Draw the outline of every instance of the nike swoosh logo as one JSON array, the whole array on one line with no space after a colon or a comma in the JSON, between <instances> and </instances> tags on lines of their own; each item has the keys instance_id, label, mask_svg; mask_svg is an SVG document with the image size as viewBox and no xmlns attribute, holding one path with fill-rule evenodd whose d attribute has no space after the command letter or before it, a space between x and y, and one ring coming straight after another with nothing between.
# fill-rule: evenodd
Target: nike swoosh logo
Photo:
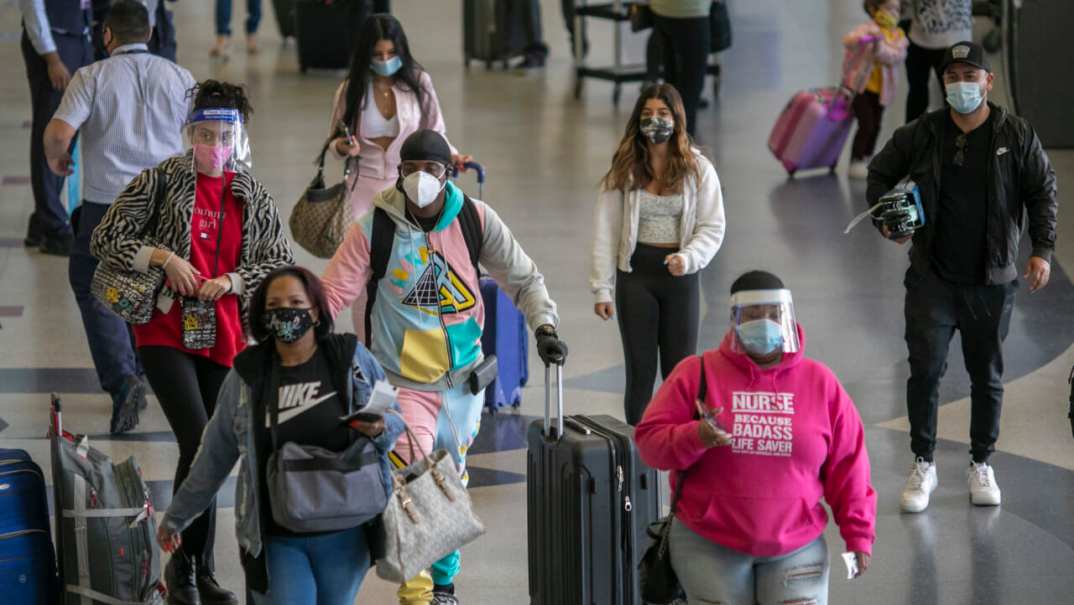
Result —
<instances>
[{"instance_id":1,"label":"nike swoosh logo","mask_svg":"<svg viewBox=\"0 0 1074 605\"><path fill-rule=\"evenodd\" d=\"M1001 156L1008 152L1010 150L1009 149L1005 147L1001 147L1001 148L997 150L996 154L997 156Z\"/></svg>"},{"instance_id":2,"label":"nike swoosh logo","mask_svg":"<svg viewBox=\"0 0 1074 605\"><path fill-rule=\"evenodd\" d=\"M310 410L318 404L336 395L334 391L326 395L310 400L304 402L296 406L291 407L278 413L278 424L282 424L305 412ZM266 414L266 428L271 428L271 416Z\"/></svg>"}]
</instances>

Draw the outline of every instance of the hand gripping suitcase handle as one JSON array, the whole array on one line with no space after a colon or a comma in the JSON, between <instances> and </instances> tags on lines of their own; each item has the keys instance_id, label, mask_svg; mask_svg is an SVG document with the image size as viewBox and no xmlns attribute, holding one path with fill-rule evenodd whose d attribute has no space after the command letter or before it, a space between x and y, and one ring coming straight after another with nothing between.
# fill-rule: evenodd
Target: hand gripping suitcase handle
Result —
<instances>
[{"instance_id":1,"label":"hand gripping suitcase handle","mask_svg":"<svg viewBox=\"0 0 1074 605\"><path fill-rule=\"evenodd\" d=\"M546 364L545 369L545 403L543 432L545 436L557 440L561 439L564 431L563 378L563 364ZM550 432L551 426L551 401L552 395L551 374L553 365L554 365L556 373L556 396L557 402L556 431L554 435Z\"/></svg>"}]
</instances>

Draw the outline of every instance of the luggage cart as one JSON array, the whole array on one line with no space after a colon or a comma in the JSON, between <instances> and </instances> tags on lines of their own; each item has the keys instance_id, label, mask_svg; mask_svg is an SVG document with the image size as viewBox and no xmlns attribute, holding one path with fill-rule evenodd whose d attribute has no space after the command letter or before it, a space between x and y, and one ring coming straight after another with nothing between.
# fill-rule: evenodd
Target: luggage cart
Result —
<instances>
[{"instance_id":1,"label":"luggage cart","mask_svg":"<svg viewBox=\"0 0 1074 605\"><path fill-rule=\"evenodd\" d=\"M589 78L606 81L613 83L612 102L617 106L620 101L623 83L646 81L648 67L644 64L624 64L622 60L622 24L630 20L629 11L633 2L622 0L590 4L587 0L576 2L574 17L574 43L573 54L575 66L575 75L574 98L580 99L585 79ZM586 38L586 20L591 18L611 21L613 26L613 64L594 68L587 64L584 51L584 42ZM719 97L721 68L718 62L710 61L706 74L714 76L713 89L714 98Z\"/></svg>"}]
</instances>

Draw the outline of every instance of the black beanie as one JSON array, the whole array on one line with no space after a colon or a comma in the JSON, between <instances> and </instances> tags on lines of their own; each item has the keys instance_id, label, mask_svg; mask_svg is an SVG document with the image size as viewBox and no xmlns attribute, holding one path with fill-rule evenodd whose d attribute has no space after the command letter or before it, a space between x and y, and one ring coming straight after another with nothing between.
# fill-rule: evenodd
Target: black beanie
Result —
<instances>
[{"instance_id":1,"label":"black beanie","mask_svg":"<svg viewBox=\"0 0 1074 605\"><path fill-rule=\"evenodd\" d=\"M730 293L733 295L740 291L769 290L778 290L786 288L780 278L773 274L765 271L753 270L742 275L732 284Z\"/></svg>"},{"instance_id":2,"label":"black beanie","mask_svg":"<svg viewBox=\"0 0 1074 605\"><path fill-rule=\"evenodd\" d=\"M400 154L401 161L437 161L449 167L452 163L452 155L450 147L444 137L436 131L429 129L421 129L408 136L401 147Z\"/></svg>"}]
</instances>

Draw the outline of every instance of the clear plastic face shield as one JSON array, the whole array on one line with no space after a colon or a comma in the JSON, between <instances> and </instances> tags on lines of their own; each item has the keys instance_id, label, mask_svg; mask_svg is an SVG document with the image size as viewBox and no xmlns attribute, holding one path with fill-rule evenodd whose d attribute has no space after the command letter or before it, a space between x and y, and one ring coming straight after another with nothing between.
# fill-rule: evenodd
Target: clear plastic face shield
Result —
<instances>
[{"instance_id":1,"label":"clear plastic face shield","mask_svg":"<svg viewBox=\"0 0 1074 605\"><path fill-rule=\"evenodd\" d=\"M253 169L249 143L240 112L236 109L222 108L197 109L190 115L186 129L188 140L192 148L196 172L212 176L217 176L224 172L247 172Z\"/></svg>"},{"instance_id":2,"label":"clear plastic face shield","mask_svg":"<svg viewBox=\"0 0 1074 605\"><path fill-rule=\"evenodd\" d=\"M800 350L796 319L791 292L785 288L777 290L748 290L736 292L731 298L731 327L735 334L732 345L733 351L754 356L764 357L779 351L783 353L794 353Z\"/></svg>"}]
</instances>

